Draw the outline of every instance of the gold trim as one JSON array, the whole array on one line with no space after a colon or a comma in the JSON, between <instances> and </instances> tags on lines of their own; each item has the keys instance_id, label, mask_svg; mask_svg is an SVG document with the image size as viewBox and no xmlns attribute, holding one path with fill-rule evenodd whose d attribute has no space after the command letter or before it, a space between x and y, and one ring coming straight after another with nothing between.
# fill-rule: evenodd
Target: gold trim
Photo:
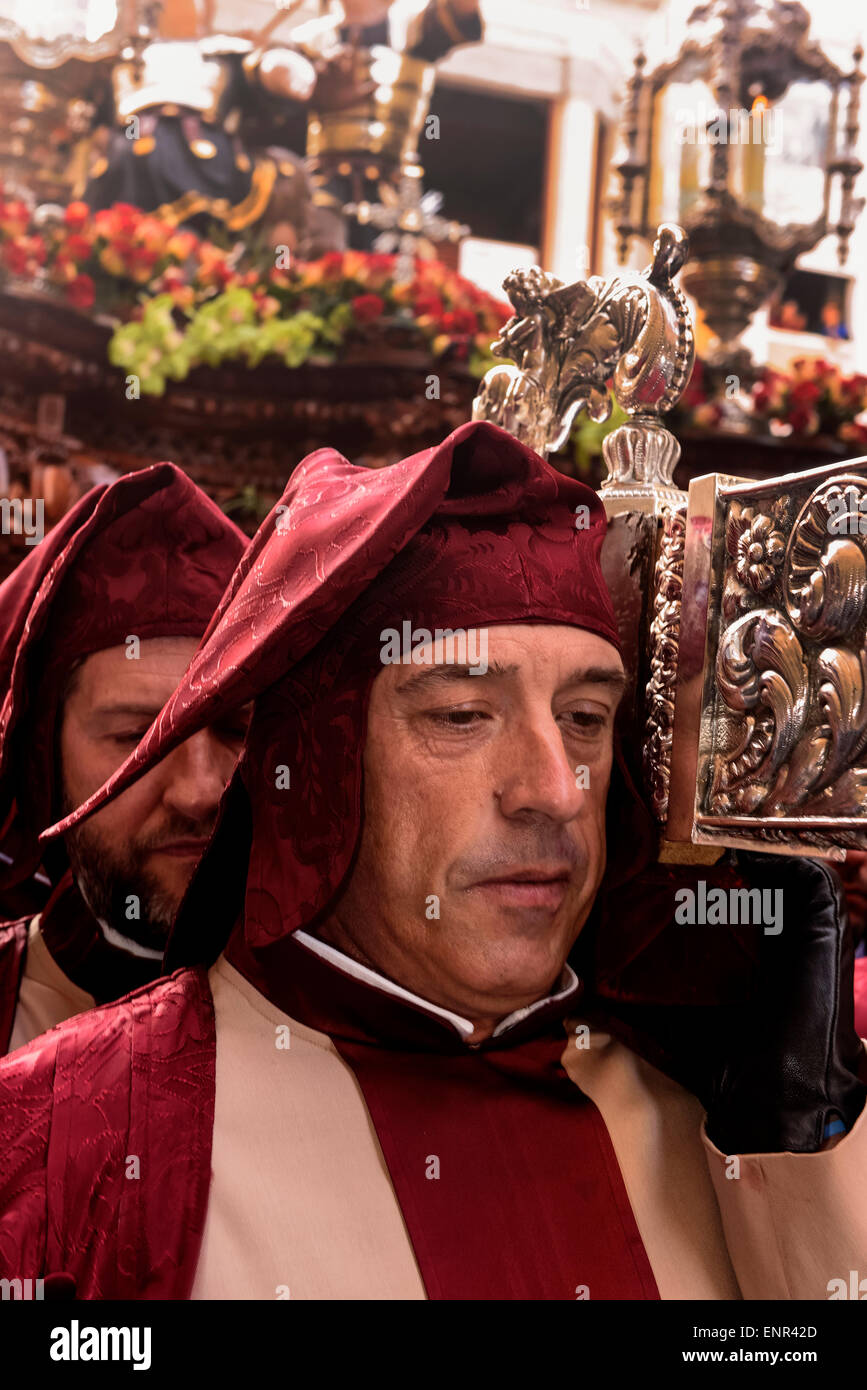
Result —
<instances>
[{"instance_id":1,"label":"gold trim","mask_svg":"<svg viewBox=\"0 0 867 1390\"><path fill-rule=\"evenodd\" d=\"M711 865L718 862L725 852L724 848L700 844L671 842L663 838L660 844L658 858L658 863L671 864Z\"/></svg>"},{"instance_id":2,"label":"gold trim","mask_svg":"<svg viewBox=\"0 0 867 1390\"><path fill-rule=\"evenodd\" d=\"M175 226L190 217L206 212L225 223L229 230L240 230L256 220L264 210L271 196L276 178L276 167L272 160L258 161L253 172L250 191L242 201L234 206L230 206L225 198L211 198L191 190L171 203L166 203L157 208L155 214Z\"/></svg>"}]
</instances>

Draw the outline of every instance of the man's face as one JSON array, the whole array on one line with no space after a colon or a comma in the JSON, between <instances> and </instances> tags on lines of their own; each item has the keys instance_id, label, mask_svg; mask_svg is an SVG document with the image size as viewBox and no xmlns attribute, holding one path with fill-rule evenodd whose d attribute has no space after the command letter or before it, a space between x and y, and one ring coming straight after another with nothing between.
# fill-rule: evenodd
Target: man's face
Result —
<instances>
[{"instance_id":1,"label":"man's face","mask_svg":"<svg viewBox=\"0 0 867 1390\"><path fill-rule=\"evenodd\" d=\"M454 664L386 665L372 685L364 753L364 828L351 880L320 935L411 990L476 1022L475 1038L487 1035L500 1017L550 992L590 911L605 867L605 808L612 764L614 716L625 678L616 649L595 634L568 626L521 623L488 628L487 673L472 675Z\"/></svg>"},{"instance_id":2,"label":"man's face","mask_svg":"<svg viewBox=\"0 0 867 1390\"><path fill-rule=\"evenodd\" d=\"M119 797L66 835L65 842L73 871L92 910L116 930L151 949L161 950L182 896L215 825L218 803L241 750L248 716L244 713L192 736ZM198 644L192 637L143 639L137 659L128 659L124 645L97 652L83 662L61 712L59 733L64 814L72 810L99 788L131 752L177 686ZM138 918L127 900L132 896L138 900Z\"/></svg>"}]
</instances>

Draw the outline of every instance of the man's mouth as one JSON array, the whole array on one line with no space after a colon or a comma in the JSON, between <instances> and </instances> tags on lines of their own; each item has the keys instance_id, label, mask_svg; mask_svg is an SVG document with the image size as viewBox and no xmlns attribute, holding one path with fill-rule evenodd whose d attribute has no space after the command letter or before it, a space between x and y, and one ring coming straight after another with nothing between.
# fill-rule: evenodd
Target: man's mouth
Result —
<instances>
[{"instance_id":1,"label":"man's mouth","mask_svg":"<svg viewBox=\"0 0 867 1390\"><path fill-rule=\"evenodd\" d=\"M194 840L188 839L168 842L153 849L152 853L181 858L200 858L209 843L207 839Z\"/></svg>"},{"instance_id":2,"label":"man's mouth","mask_svg":"<svg viewBox=\"0 0 867 1390\"><path fill-rule=\"evenodd\" d=\"M480 891L503 906L533 907L546 908L553 911L560 907L566 895L571 878L571 868L546 869L542 868L525 868L507 871L494 877L469 885L473 891Z\"/></svg>"}]
</instances>

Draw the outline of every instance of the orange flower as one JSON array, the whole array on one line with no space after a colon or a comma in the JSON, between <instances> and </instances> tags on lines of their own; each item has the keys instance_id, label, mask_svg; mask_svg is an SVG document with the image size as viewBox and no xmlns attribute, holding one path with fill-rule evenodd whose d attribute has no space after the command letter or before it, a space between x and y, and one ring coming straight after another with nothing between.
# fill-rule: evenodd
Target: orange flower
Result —
<instances>
[{"instance_id":1,"label":"orange flower","mask_svg":"<svg viewBox=\"0 0 867 1390\"><path fill-rule=\"evenodd\" d=\"M344 253L343 258L342 271L344 278L357 280L365 284L368 268L368 259L363 253L351 250Z\"/></svg>"},{"instance_id":2,"label":"orange flower","mask_svg":"<svg viewBox=\"0 0 867 1390\"><path fill-rule=\"evenodd\" d=\"M126 273L126 267L124 261L118 253L110 247L106 247L99 253L99 260L102 265L111 275L122 276Z\"/></svg>"},{"instance_id":3,"label":"orange flower","mask_svg":"<svg viewBox=\"0 0 867 1390\"><path fill-rule=\"evenodd\" d=\"M67 205L64 211L64 223L71 232L80 232L90 219L91 211L88 205L82 201L73 201Z\"/></svg>"},{"instance_id":4,"label":"orange flower","mask_svg":"<svg viewBox=\"0 0 867 1390\"><path fill-rule=\"evenodd\" d=\"M165 247L166 252L178 261L185 261L192 255L199 243L199 238L193 233L189 231L176 231L169 239Z\"/></svg>"},{"instance_id":5,"label":"orange flower","mask_svg":"<svg viewBox=\"0 0 867 1390\"><path fill-rule=\"evenodd\" d=\"M10 237L23 236L30 224L31 217L29 208L23 200L11 200L0 205L0 229Z\"/></svg>"},{"instance_id":6,"label":"orange flower","mask_svg":"<svg viewBox=\"0 0 867 1390\"><path fill-rule=\"evenodd\" d=\"M83 261L89 259L94 245L89 238L77 232L73 232L66 239L64 246L65 251L74 261Z\"/></svg>"}]
</instances>

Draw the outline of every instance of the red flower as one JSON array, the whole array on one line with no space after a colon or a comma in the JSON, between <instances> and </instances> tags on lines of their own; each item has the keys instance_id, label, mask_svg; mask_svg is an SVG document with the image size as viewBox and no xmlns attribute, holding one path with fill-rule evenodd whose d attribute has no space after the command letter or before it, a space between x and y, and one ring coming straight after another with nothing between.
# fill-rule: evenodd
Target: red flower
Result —
<instances>
[{"instance_id":1,"label":"red flower","mask_svg":"<svg viewBox=\"0 0 867 1390\"><path fill-rule=\"evenodd\" d=\"M83 273L78 275L66 287L66 294L68 299L76 308L85 309L93 305L95 298L95 287L93 279L88 275Z\"/></svg>"},{"instance_id":2,"label":"red flower","mask_svg":"<svg viewBox=\"0 0 867 1390\"><path fill-rule=\"evenodd\" d=\"M64 250L72 260L79 261L87 260L90 256L92 251L92 242L86 237L75 231L67 237Z\"/></svg>"},{"instance_id":3,"label":"red flower","mask_svg":"<svg viewBox=\"0 0 867 1390\"><path fill-rule=\"evenodd\" d=\"M416 317L422 317L427 316L438 319L443 314L444 308L441 298L437 294L429 292L425 292L418 295L413 302L413 307Z\"/></svg>"},{"instance_id":4,"label":"red flower","mask_svg":"<svg viewBox=\"0 0 867 1390\"><path fill-rule=\"evenodd\" d=\"M23 200L15 199L4 203L0 203L0 227L8 236L22 236L30 225L31 215L29 207Z\"/></svg>"},{"instance_id":5,"label":"red flower","mask_svg":"<svg viewBox=\"0 0 867 1390\"><path fill-rule=\"evenodd\" d=\"M72 232L80 232L90 218L90 209L84 201L74 201L68 204L64 212L64 223Z\"/></svg>"},{"instance_id":6,"label":"red flower","mask_svg":"<svg viewBox=\"0 0 867 1390\"><path fill-rule=\"evenodd\" d=\"M135 230L143 215L139 210L129 204L117 203L106 209L99 210L94 214L93 223L95 230L101 235L110 240L118 240L123 237L130 237Z\"/></svg>"},{"instance_id":7,"label":"red flower","mask_svg":"<svg viewBox=\"0 0 867 1390\"><path fill-rule=\"evenodd\" d=\"M787 419L795 434L807 434L816 432L809 427L815 424L814 413L805 407L798 407L789 412Z\"/></svg>"},{"instance_id":8,"label":"red flower","mask_svg":"<svg viewBox=\"0 0 867 1390\"><path fill-rule=\"evenodd\" d=\"M815 404L822 394L822 389L815 381L804 380L797 383L791 391L790 396L791 404L797 407L809 407Z\"/></svg>"},{"instance_id":9,"label":"red flower","mask_svg":"<svg viewBox=\"0 0 867 1390\"><path fill-rule=\"evenodd\" d=\"M356 322L362 324L372 322L381 316L385 308L385 302L380 296L373 294L366 294L352 298L351 305Z\"/></svg>"},{"instance_id":10,"label":"red flower","mask_svg":"<svg viewBox=\"0 0 867 1390\"><path fill-rule=\"evenodd\" d=\"M463 309L456 309L443 315L441 322L442 331L456 335L473 334L477 331L478 325L477 317L474 312Z\"/></svg>"},{"instance_id":11,"label":"red flower","mask_svg":"<svg viewBox=\"0 0 867 1390\"><path fill-rule=\"evenodd\" d=\"M155 265L159 258L159 251L143 246L133 246L129 252L127 257L130 267L134 271L142 271L149 270Z\"/></svg>"},{"instance_id":12,"label":"red flower","mask_svg":"<svg viewBox=\"0 0 867 1390\"><path fill-rule=\"evenodd\" d=\"M340 279L343 269L343 252L328 252L320 259L320 266L323 278L332 279Z\"/></svg>"},{"instance_id":13,"label":"red flower","mask_svg":"<svg viewBox=\"0 0 867 1390\"><path fill-rule=\"evenodd\" d=\"M15 275L34 274L38 268L44 264L46 259L46 245L40 235L21 237L3 246L3 259L10 271Z\"/></svg>"},{"instance_id":14,"label":"red flower","mask_svg":"<svg viewBox=\"0 0 867 1390\"><path fill-rule=\"evenodd\" d=\"M10 242L3 246L2 251L3 260L9 271L15 275L22 275L26 273L28 264L28 259L26 251L20 243Z\"/></svg>"},{"instance_id":15,"label":"red flower","mask_svg":"<svg viewBox=\"0 0 867 1390\"><path fill-rule=\"evenodd\" d=\"M215 280L225 289L237 279L236 273L227 261L223 260L215 263L212 268Z\"/></svg>"},{"instance_id":16,"label":"red flower","mask_svg":"<svg viewBox=\"0 0 867 1390\"><path fill-rule=\"evenodd\" d=\"M160 278L160 284L162 288L169 291L181 288L183 288L186 282L186 278L182 269L176 266L170 266L165 270Z\"/></svg>"}]
</instances>

